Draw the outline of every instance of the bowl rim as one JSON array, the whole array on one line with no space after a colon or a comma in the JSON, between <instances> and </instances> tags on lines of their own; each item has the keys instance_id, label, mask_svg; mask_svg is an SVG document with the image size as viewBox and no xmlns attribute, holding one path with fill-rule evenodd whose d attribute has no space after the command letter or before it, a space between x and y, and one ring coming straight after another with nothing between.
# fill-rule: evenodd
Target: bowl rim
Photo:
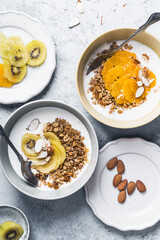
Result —
<instances>
[{"instance_id":1,"label":"bowl rim","mask_svg":"<svg viewBox=\"0 0 160 240\"><path fill-rule=\"evenodd\" d=\"M11 181L11 176L8 176L8 173L7 173L5 168L2 163L2 159L4 154L5 156L4 150L0 152L0 166L2 170L2 171L9 182L18 190L24 194L30 197L43 200L54 200L63 198L69 196L74 193L81 189L91 177L95 169L98 160L99 152L99 146L97 136L95 131L92 125L88 119L79 111L70 105L56 100L44 99L42 100L38 100L27 103L20 107L11 114L5 123L4 128L5 132L9 135L15 123L15 119L14 118L17 114L22 114L22 116L31 111L38 108L48 107L46 106L53 107L62 107L64 110L69 111L78 118L83 123L87 130L90 136L91 142L92 145L93 143L94 149L92 146L92 154L94 155L91 155L92 163L89 170L89 174L88 175L86 170L85 173L85 179L83 180L81 179L80 183L78 183L76 188L74 183L73 185L73 189L69 190L66 194L55 196L44 194L48 192L49 191L42 191L40 188L36 195L32 190L31 190L32 186L28 184L22 179L20 178L14 170L12 166L11 167L14 172L15 176L17 176L19 180L20 182L21 180L20 186L16 184ZM0 146L1 144L2 149L8 145L0 139ZM30 187L31 193L25 189L26 186L28 190L28 185ZM9 161L10 162L8 154L8 150L6 158L7 157ZM11 125L12 120L12 118L14 123L12 124ZM91 137L92 134L92 139ZM42 194L40 193L43 192ZM24 114L23 113L24 110Z\"/></svg>"},{"instance_id":2,"label":"bowl rim","mask_svg":"<svg viewBox=\"0 0 160 240\"><path fill-rule=\"evenodd\" d=\"M0 208L5 208L5 207L14 209L15 210L19 212L24 218L26 222L27 226L27 233L25 234L27 234L26 238L27 236L26 240L28 240L30 235L30 226L29 221L27 217L23 211L17 207L14 206L9 204L0 204Z\"/></svg>"},{"instance_id":3,"label":"bowl rim","mask_svg":"<svg viewBox=\"0 0 160 240\"><path fill-rule=\"evenodd\" d=\"M137 121L145 119L146 114L142 117L138 119L129 121L123 121L108 119L108 121L102 119L95 114L96 110L91 107L91 108L88 108L85 103L82 96L81 97L79 86L79 79L78 74L79 76L79 71L81 63L87 52L90 47L96 42L107 34L119 31L120 30L131 31L135 31L138 29L134 28L115 28L117 29L112 29L99 35L99 36L93 39L87 46L84 50L78 62L76 70L76 88L81 102L84 107L91 116L100 122L108 126L116 128L124 129L128 129L142 126L147 124L148 123L149 123L155 119L160 115L160 109L159 111L157 110L155 114L147 120L139 123L137 123ZM144 31L145 33L146 34L155 39L159 44L160 46L160 39L156 37L152 34L146 31ZM155 107L155 108L159 106L159 110L160 108L160 100ZM152 111L154 110L153 108Z\"/></svg>"}]
</instances>

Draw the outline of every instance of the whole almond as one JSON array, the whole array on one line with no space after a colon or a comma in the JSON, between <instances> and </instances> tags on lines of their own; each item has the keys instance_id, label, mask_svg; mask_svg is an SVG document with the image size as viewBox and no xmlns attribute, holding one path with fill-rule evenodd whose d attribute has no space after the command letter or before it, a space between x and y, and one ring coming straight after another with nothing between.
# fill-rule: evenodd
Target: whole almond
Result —
<instances>
[{"instance_id":1,"label":"whole almond","mask_svg":"<svg viewBox=\"0 0 160 240\"><path fill-rule=\"evenodd\" d=\"M142 192L142 193L146 191L146 187L142 181L138 180L136 182L137 189L141 192Z\"/></svg>"},{"instance_id":2,"label":"whole almond","mask_svg":"<svg viewBox=\"0 0 160 240\"><path fill-rule=\"evenodd\" d=\"M118 185L118 190L121 191L125 189L127 187L128 181L129 180L125 179Z\"/></svg>"},{"instance_id":3,"label":"whole almond","mask_svg":"<svg viewBox=\"0 0 160 240\"><path fill-rule=\"evenodd\" d=\"M117 165L118 159L115 157L113 158L112 159L108 161L107 165L106 165L109 170L111 170Z\"/></svg>"},{"instance_id":4,"label":"whole almond","mask_svg":"<svg viewBox=\"0 0 160 240\"><path fill-rule=\"evenodd\" d=\"M130 196L134 191L136 186L135 182L131 181L131 183L130 181L127 187L127 192Z\"/></svg>"},{"instance_id":5,"label":"whole almond","mask_svg":"<svg viewBox=\"0 0 160 240\"><path fill-rule=\"evenodd\" d=\"M117 170L119 174L120 174L124 173L125 169L124 163L120 160L118 160L117 166Z\"/></svg>"},{"instance_id":6,"label":"whole almond","mask_svg":"<svg viewBox=\"0 0 160 240\"><path fill-rule=\"evenodd\" d=\"M124 203L126 199L126 191L124 189L122 192L121 190L118 196L118 202L120 203Z\"/></svg>"},{"instance_id":7,"label":"whole almond","mask_svg":"<svg viewBox=\"0 0 160 240\"><path fill-rule=\"evenodd\" d=\"M113 179L113 186L116 187L120 184L122 177L122 175L120 174L116 174Z\"/></svg>"}]
</instances>

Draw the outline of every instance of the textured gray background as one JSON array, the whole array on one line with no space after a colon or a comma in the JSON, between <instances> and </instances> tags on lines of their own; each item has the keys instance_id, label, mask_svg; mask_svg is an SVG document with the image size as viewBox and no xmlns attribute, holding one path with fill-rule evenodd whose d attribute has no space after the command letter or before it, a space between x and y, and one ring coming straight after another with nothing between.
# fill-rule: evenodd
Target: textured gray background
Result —
<instances>
[{"instance_id":1,"label":"textured gray background","mask_svg":"<svg viewBox=\"0 0 160 240\"><path fill-rule=\"evenodd\" d=\"M139 128L128 130L115 129L101 124L90 116L83 107L79 99L76 91L75 80L76 65L81 54L84 49L90 42L94 38L100 34L111 29L122 27L138 27L148 18L151 13L160 11L160 0L82 0L85 7L85 14L81 15L77 13L75 5L77 0L0 0L0 11L12 10L16 10L24 12L40 20L53 37L56 46L57 60L57 68L48 87L38 96L33 99L45 99L49 98L63 101L70 104L87 116L95 128L99 140L100 148L108 142L121 137L141 137L145 139L156 143L160 146L160 117L145 126ZM134 240L141 239L149 240L154 239L160 239L160 222L153 227L144 231L138 232L121 232L113 228L106 226L94 216L92 211L85 201L85 197L84 188L71 196L61 200L53 201L42 201L32 199L22 194L12 187L0 170L0 204L11 204L20 208L25 212L29 219L31 227L31 235L30 240L55 240L72 240L92 239L95 240L115 240L130 239ZM11 113L22 104L15 105L0 105L0 123L3 125ZM79 16L81 21L80 25L72 29L68 29L68 21L74 16ZM160 22L158 22L147 30L160 38ZM90 9L99 11L99 19L96 18L96 13ZM103 16L103 25L100 24L100 17ZM64 11L65 4L67 4L67 10ZM126 2L127 6L123 7Z\"/></svg>"}]
</instances>

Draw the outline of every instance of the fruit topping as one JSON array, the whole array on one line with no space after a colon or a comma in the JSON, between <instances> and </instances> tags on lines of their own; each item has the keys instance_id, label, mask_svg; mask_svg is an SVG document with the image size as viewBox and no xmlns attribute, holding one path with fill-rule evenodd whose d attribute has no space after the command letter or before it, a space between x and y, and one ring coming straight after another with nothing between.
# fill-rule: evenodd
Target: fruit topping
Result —
<instances>
[{"instance_id":1,"label":"fruit topping","mask_svg":"<svg viewBox=\"0 0 160 240\"><path fill-rule=\"evenodd\" d=\"M7 221L0 225L0 239L3 240L19 240L23 234L24 232L24 231L21 225L20 225L16 223L11 221Z\"/></svg>"},{"instance_id":2,"label":"fruit topping","mask_svg":"<svg viewBox=\"0 0 160 240\"><path fill-rule=\"evenodd\" d=\"M47 53L47 52L46 48L43 42L35 40L34 40L29 43L28 43L26 47L29 55L29 59L27 63L28 65L35 66L41 65L45 60Z\"/></svg>"}]
</instances>

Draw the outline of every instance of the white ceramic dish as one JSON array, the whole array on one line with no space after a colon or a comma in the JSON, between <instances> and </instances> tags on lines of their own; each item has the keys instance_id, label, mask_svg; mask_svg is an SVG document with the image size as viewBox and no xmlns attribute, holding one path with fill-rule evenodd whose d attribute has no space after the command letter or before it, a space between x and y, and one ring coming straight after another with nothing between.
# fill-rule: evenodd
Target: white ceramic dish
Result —
<instances>
[{"instance_id":1,"label":"white ceramic dish","mask_svg":"<svg viewBox=\"0 0 160 240\"><path fill-rule=\"evenodd\" d=\"M11 115L7 122L5 126L5 132L9 135L11 140L22 155L23 153L21 147L21 139L31 121L36 118L39 118L42 123L53 122L57 118L63 118L70 122L73 127L81 132L81 133L85 138L84 142L89 150L88 159L89 163L84 166L78 175L77 178L73 179L70 183L64 184L57 190L44 187L35 188L28 184L24 179L21 173L20 164L17 158L11 149L7 145L4 141L1 141L3 151L1 151L1 165L4 173L10 182L20 191L24 193L29 196L41 199L56 199L64 197L69 195L75 192L81 188L88 180L91 176L95 168L97 162L98 156L98 151L99 151L97 138L95 132L93 128L87 119L80 113L73 108L67 105L60 102L47 100L42 100L29 103L20 108Z\"/></svg>"},{"instance_id":2,"label":"white ceramic dish","mask_svg":"<svg viewBox=\"0 0 160 240\"><path fill-rule=\"evenodd\" d=\"M0 205L0 225L4 222L9 221L13 221L21 225L24 231L24 232L21 238L19 239L24 240L28 240L29 238L30 232L30 228L28 220L25 214L19 209L13 206L7 205Z\"/></svg>"},{"instance_id":3,"label":"white ceramic dish","mask_svg":"<svg viewBox=\"0 0 160 240\"><path fill-rule=\"evenodd\" d=\"M126 110L121 114L115 112L111 114L109 112L111 106L107 106L104 108L97 104L95 105L91 98L92 98L92 94L89 90L89 85L90 79L95 75L92 71L87 77L85 73L88 67L87 65L89 61L108 46L114 41L118 42L128 38L130 36L137 30L135 29L125 28L121 28L112 30L101 35L91 42L87 47L83 53L78 64L77 69L77 88L80 99L82 103L88 112L95 118L99 121L107 125L118 128L132 128L144 125L144 124L148 123L154 119L159 116L160 102L159 88L160 86L159 74L158 70L160 63L160 41L150 34L145 31L137 35L131 43L133 47L132 51L136 53L143 66L146 66L156 74L157 79L156 83L156 87L149 92L146 100L143 104L131 109ZM142 53L146 53L150 57L149 61L144 64L144 60L142 58Z\"/></svg>"},{"instance_id":4,"label":"white ceramic dish","mask_svg":"<svg viewBox=\"0 0 160 240\"><path fill-rule=\"evenodd\" d=\"M160 189L156 187L160 180L160 148L155 144L146 141L139 138L127 139L124 138L108 143L101 149L98 163L95 171L85 187L86 193L86 199L96 216L107 225L111 226L123 231L134 230L141 230L150 227L155 224L160 220L160 208L159 204L160 194ZM116 168L110 171L106 167L106 162L116 156L124 162L126 169L123 175L123 179L127 178L130 181L142 180L146 184L147 191L142 194L136 189L133 194L129 196L128 193L125 203L121 204L117 202L118 190L114 188L112 184L113 178L117 173L117 169Z\"/></svg>"},{"instance_id":5,"label":"white ceramic dish","mask_svg":"<svg viewBox=\"0 0 160 240\"><path fill-rule=\"evenodd\" d=\"M137 58L141 63L141 67L146 67L152 71L156 76L156 86L153 88L151 90L147 96L147 101L137 107L130 109L125 110L124 109L123 114L120 114L116 111L111 114L109 113L110 109L111 106L109 105L104 108L98 104L94 105L93 103L92 96L93 98L92 92L88 91L90 87L90 81L92 77L96 74L92 72L88 75L84 72L83 78L84 82L83 81L86 96L89 102L95 110L96 111L104 117L108 116L108 117L112 122L112 120L121 121L125 121L127 118L127 121L134 121L138 119L139 118L143 118L145 115L150 113L160 101L160 96L159 92L160 86L160 74L158 66L160 66L160 59L159 57L152 49L145 45L137 41L132 40L130 43L133 48L130 50L126 50L136 54ZM109 49L110 45L110 43L106 43L101 46L92 54L87 63L86 66L88 66L92 59L94 59L98 52L102 52L105 49ZM142 58L142 53L146 53L149 57L149 61L144 60L143 56ZM122 40L120 41L116 41L119 46L122 42Z\"/></svg>"},{"instance_id":6,"label":"white ceramic dish","mask_svg":"<svg viewBox=\"0 0 160 240\"><path fill-rule=\"evenodd\" d=\"M33 40L38 40L42 41L46 45L47 51L47 56L45 62L40 66L36 67L32 67L27 65L27 73L23 81L19 83L14 85L10 88L0 88L0 103L7 104L18 103L27 101L38 94L46 87L50 80L54 71L56 65L55 54L55 47L52 38L39 21L35 19L24 13L13 11L4 12L0 13L0 31L3 31L7 37L19 35L21 37L25 44ZM3 62L1 58L0 62Z\"/></svg>"}]
</instances>

